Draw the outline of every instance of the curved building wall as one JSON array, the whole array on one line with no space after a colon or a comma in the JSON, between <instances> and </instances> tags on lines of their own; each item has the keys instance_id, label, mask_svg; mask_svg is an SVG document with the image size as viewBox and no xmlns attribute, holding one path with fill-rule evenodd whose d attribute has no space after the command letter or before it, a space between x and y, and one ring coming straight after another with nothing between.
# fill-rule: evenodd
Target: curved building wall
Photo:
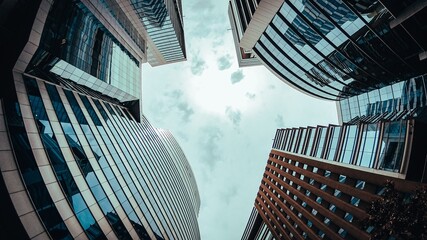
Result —
<instances>
[{"instance_id":1,"label":"curved building wall","mask_svg":"<svg viewBox=\"0 0 427 240\"><path fill-rule=\"evenodd\" d=\"M402 25L391 26L391 22L397 18L389 10L378 2L374 3L369 8L359 9L357 4L353 5L347 1L336 0L329 1L294 0L284 2L253 47L258 58L274 73L285 82L302 91L316 97L332 100L338 100L352 96L425 73L427 68L426 61L420 60L419 54L425 51L419 39ZM256 24L251 21L246 31Z\"/></svg>"},{"instance_id":2,"label":"curved building wall","mask_svg":"<svg viewBox=\"0 0 427 240\"><path fill-rule=\"evenodd\" d=\"M196 181L195 180L194 174L192 170L190 165L187 160L184 153L176 140L170 131L162 129L156 129L159 135L163 141L170 155L173 156L173 160L182 179L184 179L184 184L186 185L186 189L189 196L193 205L193 209L197 216L200 208L200 198Z\"/></svg>"},{"instance_id":3,"label":"curved building wall","mask_svg":"<svg viewBox=\"0 0 427 240\"><path fill-rule=\"evenodd\" d=\"M197 213L192 196L198 196L196 183L186 183L180 172L180 163L186 162L185 158L176 159L177 154L171 153L160 135L144 117L142 124L136 122L126 108L63 88L30 76L16 73L15 78L16 95L6 98L2 102L2 123L2 154L7 157L2 158L1 172L7 189L22 224L30 238L36 237L60 239L103 239L108 238L131 239L200 239L197 221ZM14 201L18 196L20 200Z\"/></svg>"}]
</instances>

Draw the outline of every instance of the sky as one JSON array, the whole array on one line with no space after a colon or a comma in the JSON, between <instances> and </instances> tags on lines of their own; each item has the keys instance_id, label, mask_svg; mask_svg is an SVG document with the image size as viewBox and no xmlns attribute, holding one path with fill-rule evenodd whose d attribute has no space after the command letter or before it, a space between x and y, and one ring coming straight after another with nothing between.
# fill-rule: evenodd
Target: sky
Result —
<instances>
[{"instance_id":1,"label":"sky","mask_svg":"<svg viewBox=\"0 0 427 240\"><path fill-rule=\"evenodd\" d=\"M337 124L337 115L335 102L319 100L295 90L276 77L263 66L239 68L228 16L228 0L183 0L184 26L187 54L187 61L151 68L148 63L143 65L143 113L155 127L169 129L173 134L185 153L195 175L201 199L201 206L198 219L202 240L229 240L240 239L252 209L271 148L276 129L282 128Z\"/></svg>"}]
</instances>

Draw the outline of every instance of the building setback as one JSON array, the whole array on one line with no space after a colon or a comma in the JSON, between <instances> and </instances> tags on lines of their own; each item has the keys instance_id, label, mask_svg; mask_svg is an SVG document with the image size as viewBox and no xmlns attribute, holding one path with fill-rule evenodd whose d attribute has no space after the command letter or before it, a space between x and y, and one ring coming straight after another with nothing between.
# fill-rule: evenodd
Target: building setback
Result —
<instances>
[{"instance_id":1,"label":"building setback","mask_svg":"<svg viewBox=\"0 0 427 240\"><path fill-rule=\"evenodd\" d=\"M2 78L0 101L0 193L2 213L0 239L200 239L197 218L200 206L200 198L192 170L180 146L169 131L153 127L141 112L141 64L148 61L154 66L185 60L181 1L117 1L113 0L81 1L42 1L9 1L0 3L0 20L2 39L2 60L4 64L0 71ZM160 34L168 39L166 45Z\"/></svg>"}]
</instances>

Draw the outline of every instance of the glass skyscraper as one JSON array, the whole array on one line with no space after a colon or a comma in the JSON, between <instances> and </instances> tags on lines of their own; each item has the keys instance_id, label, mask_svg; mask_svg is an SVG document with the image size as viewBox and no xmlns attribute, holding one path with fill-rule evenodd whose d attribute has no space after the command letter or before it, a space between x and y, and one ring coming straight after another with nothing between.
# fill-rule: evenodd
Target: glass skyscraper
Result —
<instances>
[{"instance_id":1,"label":"glass skyscraper","mask_svg":"<svg viewBox=\"0 0 427 240\"><path fill-rule=\"evenodd\" d=\"M0 238L5 239L200 239L197 218L200 206L200 198L193 173L182 149L169 131L153 127L140 111L141 89L141 64L147 61L153 65L160 65L185 59L181 1L122 1L108 0L86 1L53 1L43 0L38 1L13 1L0 3L2 34L6 33L5 41L10 47L1 59L6 61L2 73L2 89L0 103L0 194L2 209ZM157 35L163 35L172 41L163 41Z\"/></svg>"},{"instance_id":2,"label":"glass skyscraper","mask_svg":"<svg viewBox=\"0 0 427 240\"><path fill-rule=\"evenodd\" d=\"M287 1L251 0L231 0L230 4L234 13L231 18L238 19L235 23L237 27L232 29L237 32L240 37L238 43L239 47L247 51L251 50L264 65L283 81L303 92L322 99L339 100L353 96L426 73L425 51L426 47L425 16L425 8L421 5L411 5L412 1L387 2L375 1L348 1L344 0L324 1L300 0Z\"/></svg>"}]
</instances>

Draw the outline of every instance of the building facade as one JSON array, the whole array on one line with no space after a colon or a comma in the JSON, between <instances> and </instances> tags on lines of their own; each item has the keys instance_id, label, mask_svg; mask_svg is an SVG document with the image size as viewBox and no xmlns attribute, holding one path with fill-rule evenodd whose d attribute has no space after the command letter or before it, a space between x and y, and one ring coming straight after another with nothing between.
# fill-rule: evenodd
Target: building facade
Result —
<instances>
[{"instance_id":1,"label":"building facade","mask_svg":"<svg viewBox=\"0 0 427 240\"><path fill-rule=\"evenodd\" d=\"M425 20L426 13L425 4L414 1L385 2L381 1L348 1L344 0L324 1L298 0L293 1L253 0L230 0L230 6L236 6L232 19L240 19L237 23L238 46L246 51L251 50L259 60L280 79L295 88L309 95L328 100L340 100L401 81L408 80L426 73L425 48Z\"/></svg>"},{"instance_id":2,"label":"building facade","mask_svg":"<svg viewBox=\"0 0 427 240\"><path fill-rule=\"evenodd\" d=\"M194 175L182 149L169 131L153 127L140 111L141 89L141 64L147 61L155 65L185 60L185 50L182 33L182 10L180 1L114 1L109 0L89 1L9 1L0 3L2 33L4 44L0 44L6 55L2 55L2 86L0 98L0 167L1 173L0 190L2 210L0 239L200 239L197 218L200 206L200 199ZM154 40L155 33L177 39L179 50L173 43L170 48L159 39ZM151 44L159 44L150 51L158 52L151 56L147 48Z\"/></svg>"},{"instance_id":3,"label":"building facade","mask_svg":"<svg viewBox=\"0 0 427 240\"><path fill-rule=\"evenodd\" d=\"M396 190L404 193L411 192L424 186L427 181L425 162L426 151L423 146L426 127L423 121L412 120L382 121L375 123L364 123L300 128L278 129L256 199L255 205L243 235L242 239L323 239L370 239L374 227L362 225L368 217L367 211L373 201L379 198L383 191L387 182L392 181Z\"/></svg>"},{"instance_id":4,"label":"building facade","mask_svg":"<svg viewBox=\"0 0 427 240\"><path fill-rule=\"evenodd\" d=\"M415 118L425 122L427 119L425 113L427 98L426 82L427 78L426 75L422 75L379 88L351 97L337 101L337 109L340 123L375 122L382 120L388 120L393 121L403 119Z\"/></svg>"}]
</instances>

